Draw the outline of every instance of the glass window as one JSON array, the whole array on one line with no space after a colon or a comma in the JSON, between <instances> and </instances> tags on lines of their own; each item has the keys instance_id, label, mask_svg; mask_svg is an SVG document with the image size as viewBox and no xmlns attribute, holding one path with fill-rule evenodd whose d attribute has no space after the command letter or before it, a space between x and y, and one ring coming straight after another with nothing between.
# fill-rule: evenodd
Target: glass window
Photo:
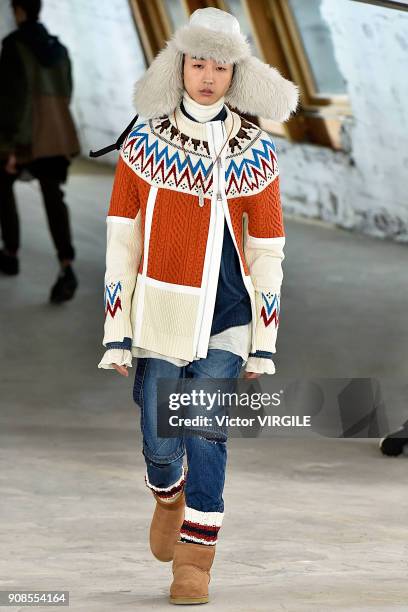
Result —
<instances>
[{"instance_id":1,"label":"glass window","mask_svg":"<svg viewBox=\"0 0 408 612\"><path fill-rule=\"evenodd\" d=\"M183 0L163 0L163 4L168 14L173 31L187 22L188 18L185 6Z\"/></svg>"},{"instance_id":2,"label":"glass window","mask_svg":"<svg viewBox=\"0 0 408 612\"><path fill-rule=\"evenodd\" d=\"M307 55L318 94L346 94L346 84L335 59L332 41L329 29L323 19L320 12L321 0L289 0L289 5L295 18L301 37L305 51Z\"/></svg>"},{"instance_id":3,"label":"glass window","mask_svg":"<svg viewBox=\"0 0 408 612\"><path fill-rule=\"evenodd\" d=\"M256 41L254 37L250 21L246 9L242 0L229 0L225 1L226 10L233 15L234 15L240 24L241 31L248 39L251 45L254 54L258 57L260 55Z\"/></svg>"}]
</instances>

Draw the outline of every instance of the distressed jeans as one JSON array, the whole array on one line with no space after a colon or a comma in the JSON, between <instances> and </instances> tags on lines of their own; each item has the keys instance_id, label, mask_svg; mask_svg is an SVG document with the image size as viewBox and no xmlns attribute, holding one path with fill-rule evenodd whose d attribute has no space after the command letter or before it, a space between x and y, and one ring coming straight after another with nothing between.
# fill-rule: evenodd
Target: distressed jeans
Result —
<instances>
[{"instance_id":1,"label":"distressed jeans","mask_svg":"<svg viewBox=\"0 0 408 612\"><path fill-rule=\"evenodd\" d=\"M217 531L221 525L224 508L223 494L227 456L227 437L199 435L163 438L157 436L157 378L177 379L184 378L213 378L234 379L238 378L243 362L242 357L222 349L209 349L207 357L191 362L187 366L179 367L162 359L150 358L138 358L133 391L133 399L140 408L140 423L143 440L143 453L146 464L146 484L156 491L169 490L183 478L183 457L187 455L188 474L184 486L186 505L186 516L189 520L190 537L186 535L186 541L209 544L216 543L216 534L209 533L211 524ZM192 536L190 530L195 530Z\"/></svg>"}]
</instances>

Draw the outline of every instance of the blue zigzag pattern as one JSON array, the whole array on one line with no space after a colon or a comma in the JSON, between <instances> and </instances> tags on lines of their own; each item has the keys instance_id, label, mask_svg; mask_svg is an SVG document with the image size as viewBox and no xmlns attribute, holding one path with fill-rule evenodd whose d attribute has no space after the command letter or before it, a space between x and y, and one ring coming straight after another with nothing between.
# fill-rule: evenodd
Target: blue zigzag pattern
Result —
<instances>
[{"instance_id":1,"label":"blue zigzag pattern","mask_svg":"<svg viewBox=\"0 0 408 612\"><path fill-rule=\"evenodd\" d=\"M276 308L278 313L279 313L279 302L277 294L273 294L273 298L271 302L268 301L268 298L265 293L262 292L262 296L266 309L268 317L270 316L274 309L275 308Z\"/></svg>"},{"instance_id":2,"label":"blue zigzag pattern","mask_svg":"<svg viewBox=\"0 0 408 612\"><path fill-rule=\"evenodd\" d=\"M153 152L154 156L154 165L158 165L163 159L166 169L170 169L174 163L179 174L188 166L192 172L194 177L201 171L205 178L211 163L209 160L207 167L200 156L195 163L190 159L190 164L175 148L173 154L169 154L170 145L163 146L160 151L158 138L153 139L152 143L149 145L149 134L143 131L147 124L143 123L136 126L130 134L128 138L128 143L132 142L132 148L129 153L129 161L131 162L136 158L136 154L141 148L145 148L144 155L145 161ZM242 175L246 172L252 176L251 167L263 172L261 159L270 164L271 156L271 152L276 153L276 147L273 141L261 138L259 141L261 147L254 146L247 150L252 153L253 159L244 156L238 165L233 157L230 159L226 172L226 181L228 181L232 173L235 173L237 182L241 181Z\"/></svg>"},{"instance_id":3,"label":"blue zigzag pattern","mask_svg":"<svg viewBox=\"0 0 408 612\"><path fill-rule=\"evenodd\" d=\"M278 327L279 323L280 307L278 294L274 294L269 292L267 294L262 291L262 301L265 303L261 310L261 317L263 320L265 327L268 327L274 320L275 324L275 329Z\"/></svg>"},{"instance_id":4,"label":"blue zigzag pattern","mask_svg":"<svg viewBox=\"0 0 408 612\"><path fill-rule=\"evenodd\" d=\"M110 304L113 308L114 307L114 303L117 295L122 289L121 283L119 280L116 284L116 285L112 283L108 286L108 285L105 286L104 305L106 310L106 308L108 300ZM109 287L115 288L112 292L109 288Z\"/></svg>"},{"instance_id":5,"label":"blue zigzag pattern","mask_svg":"<svg viewBox=\"0 0 408 612\"><path fill-rule=\"evenodd\" d=\"M270 153L271 149L275 155L276 151L276 148L274 143L270 140L260 139L262 145L262 149L256 148L254 145L250 150L253 156L253 160L246 157L244 157L238 166L232 157L226 172L226 180L228 181L229 177L232 172L235 172L238 180L241 178L242 173L251 168L254 167L261 171L263 171L261 160L262 159L269 163L271 155Z\"/></svg>"},{"instance_id":6,"label":"blue zigzag pattern","mask_svg":"<svg viewBox=\"0 0 408 612\"><path fill-rule=\"evenodd\" d=\"M171 167L175 163L178 172L182 172L187 165L192 171L195 176L201 169L205 176L211 163L210 159L207 168L200 157L195 164L191 160L191 164L185 159L181 158L178 150L176 148L174 154L169 156L169 145L164 146L160 152L159 147L159 140L155 138L150 146L149 141L148 134L140 131L146 124L140 124L129 134L129 141L134 137L138 137L136 142L133 146L133 150L136 151L142 147L145 147L145 159L147 159L153 151L155 164L159 164L163 157L164 159L166 167ZM131 157L129 161L133 161Z\"/></svg>"}]
</instances>

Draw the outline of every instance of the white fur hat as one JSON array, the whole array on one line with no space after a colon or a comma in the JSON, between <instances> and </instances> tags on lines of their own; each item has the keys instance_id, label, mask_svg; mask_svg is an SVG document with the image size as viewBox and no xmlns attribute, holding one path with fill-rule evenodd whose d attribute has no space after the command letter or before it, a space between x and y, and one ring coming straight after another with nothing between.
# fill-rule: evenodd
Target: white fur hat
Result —
<instances>
[{"instance_id":1,"label":"white fur hat","mask_svg":"<svg viewBox=\"0 0 408 612\"><path fill-rule=\"evenodd\" d=\"M297 86L282 76L277 69L268 65L252 55L250 46L245 36L241 33L239 23L233 15L218 9L210 7L196 10L191 16L188 24L178 29L155 58L146 72L135 84L134 95L134 103L137 111L147 119L169 115L180 103L184 92L182 69L183 55L187 54L201 58L211 58L221 63L232 63L236 65L232 84L225 96L225 101L231 106L242 112L282 122L287 120L297 107L299 94Z\"/></svg>"}]
</instances>

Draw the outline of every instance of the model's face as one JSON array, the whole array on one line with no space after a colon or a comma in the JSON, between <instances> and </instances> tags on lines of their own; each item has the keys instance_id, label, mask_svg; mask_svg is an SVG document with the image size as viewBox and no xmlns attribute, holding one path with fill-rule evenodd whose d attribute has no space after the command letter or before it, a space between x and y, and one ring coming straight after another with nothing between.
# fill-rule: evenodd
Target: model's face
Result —
<instances>
[{"instance_id":1,"label":"model's face","mask_svg":"<svg viewBox=\"0 0 408 612\"><path fill-rule=\"evenodd\" d=\"M216 102L225 95L229 88L231 83L233 72L233 64L221 64L212 59L198 59L186 54L184 61L184 86L188 94L197 102L204 105L210 105Z\"/></svg>"}]
</instances>

